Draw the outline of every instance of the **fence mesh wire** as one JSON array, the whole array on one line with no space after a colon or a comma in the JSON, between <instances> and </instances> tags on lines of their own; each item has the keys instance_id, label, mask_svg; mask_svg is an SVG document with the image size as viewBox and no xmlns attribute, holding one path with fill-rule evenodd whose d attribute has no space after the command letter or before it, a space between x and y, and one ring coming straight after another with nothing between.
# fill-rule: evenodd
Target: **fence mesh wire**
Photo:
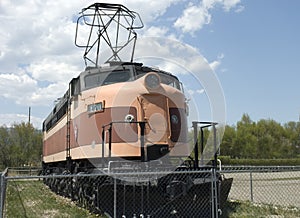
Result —
<instances>
[{"instance_id":1,"label":"fence mesh wire","mask_svg":"<svg viewBox=\"0 0 300 218\"><path fill-rule=\"evenodd\" d=\"M300 168L289 168L289 169L277 167L278 168L271 167L269 168L267 167L258 169L257 168L247 169L246 170L242 168L232 170L231 168L224 172L224 176L233 178L233 184L229 195L229 199L235 200L248 201L255 202L253 203L269 204L285 206L292 206L300 208Z\"/></svg>"},{"instance_id":2,"label":"fence mesh wire","mask_svg":"<svg viewBox=\"0 0 300 218\"><path fill-rule=\"evenodd\" d=\"M190 173L193 182L187 180L186 173L179 172L173 175L168 174L160 180L146 181L145 176L127 175L127 181L117 176L97 175L52 175L43 177L26 174L23 170L20 176L17 171L10 171L7 176L1 177L1 194L4 198L3 217L230 217L236 203L246 202L259 205L273 205L295 209L293 217L300 217L300 169L248 168L224 168L221 173L225 178L234 178L227 202L222 205L220 200L214 201L216 197L220 197L222 189L218 185L215 196L213 185L214 179L213 171L199 171ZM217 208L222 208L223 213L214 213ZM159 177L166 172L155 173ZM160 187L155 183L160 181ZM73 187L66 190L66 186Z\"/></svg>"}]
</instances>

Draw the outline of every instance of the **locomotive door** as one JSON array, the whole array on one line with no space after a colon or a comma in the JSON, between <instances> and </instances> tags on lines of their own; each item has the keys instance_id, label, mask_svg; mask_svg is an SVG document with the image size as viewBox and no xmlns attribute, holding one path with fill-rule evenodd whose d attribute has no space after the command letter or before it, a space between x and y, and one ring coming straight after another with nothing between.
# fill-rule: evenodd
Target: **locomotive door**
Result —
<instances>
[{"instance_id":1,"label":"locomotive door","mask_svg":"<svg viewBox=\"0 0 300 218\"><path fill-rule=\"evenodd\" d=\"M145 144L164 144L168 143L168 139L170 135L168 113L169 113L168 106L168 99L166 96L155 94L144 95L139 97L138 99L140 103L142 111L141 110L142 120L147 121L145 128Z\"/></svg>"}]
</instances>

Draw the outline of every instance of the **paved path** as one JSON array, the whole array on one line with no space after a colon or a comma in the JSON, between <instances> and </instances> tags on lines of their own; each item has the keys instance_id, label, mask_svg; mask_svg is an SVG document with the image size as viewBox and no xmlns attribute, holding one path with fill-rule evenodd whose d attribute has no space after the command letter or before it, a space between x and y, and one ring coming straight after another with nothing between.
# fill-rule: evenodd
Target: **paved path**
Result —
<instances>
[{"instance_id":1,"label":"paved path","mask_svg":"<svg viewBox=\"0 0 300 218\"><path fill-rule=\"evenodd\" d=\"M233 183L232 188L229 195L229 199L238 200L245 200L252 201L256 203L262 203L279 205L284 206L295 206L300 208L300 171L293 171L289 172L278 172L252 173L252 197L251 192L250 173L227 173L224 175L228 178L233 177Z\"/></svg>"}]
</instances>

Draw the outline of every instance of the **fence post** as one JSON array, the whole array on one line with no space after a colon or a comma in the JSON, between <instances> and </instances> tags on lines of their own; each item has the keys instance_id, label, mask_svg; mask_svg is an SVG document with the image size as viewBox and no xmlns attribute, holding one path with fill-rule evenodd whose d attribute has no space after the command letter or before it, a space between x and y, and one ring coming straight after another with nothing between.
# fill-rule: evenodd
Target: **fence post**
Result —
<instances>
[{"instance_id":1,"label":"fence post","mask_svg":"<svg viewBox=\"0 0 300 218\"><path fill-rule=\"evenodd\" d=\"M1 174L0 181L0 218L3 218L4 212L5 203L6 191L6 178L5 178L7 174L8 168L6 168L4 172Z\"/></svg>"},{"instance_id":2,"label":"fence post","mask_svg":"<svg viewBox=\"0 0 300 218\"><path fill-rule=\"evenodd\" d=\"M3 199L3 179L2 174L1 172L0 183L0 218L4 217L3 216L3 202L5 202L1 199Z\"/></svg>"},{"instance_id":3,"label":"fence post","mask_svg":"<svg viewBox=\"0 0 300 218\"><path fill-rule=\"evenodd\" d=\"M253 202L253 182L252 175L252 171L250 171L250 190L251 202Z\"/></svg>"},{"instance_id":4,"label":"fence post","mask_svg":"<svg viewBox=\"0 0 300 218\"><path fill-rule=\"evenodd\" d=\"M114 175L114 218L118 217L117 216L117 184L116 175Z\"/></svg>"},{"instance_id":5,"label":"fence post","mask_svg":"<svg viewBox=\"0 0 300 218\"><path fill-rule=\"evenodd\" d=\"M212 211L211 217L214 218L218 218L218 214L219 210L218 205L218 196L217 183L216 168L214 167L213 166L210 172L211 172L211 194L212 198L211 213Z\"/></svg>"}]
</instances>

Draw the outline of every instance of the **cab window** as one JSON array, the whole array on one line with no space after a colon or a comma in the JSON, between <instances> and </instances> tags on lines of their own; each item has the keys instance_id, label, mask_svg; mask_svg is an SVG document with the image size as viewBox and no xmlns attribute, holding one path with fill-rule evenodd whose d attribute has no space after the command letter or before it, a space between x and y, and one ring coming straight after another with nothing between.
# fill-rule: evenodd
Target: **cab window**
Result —
<instances>
[{"instance_id":1,"label":"cab window","mask_svg":"<svg viewBox=\"0 0 300 218\"><path fill-rule=\"evenodd\" d=\"M99 86L107 85L121 82L125 82L129 80L130 80L130 71L128 70L124 70L126 71L118 71L106 72L102 72L85 76L84 80L85 84L85 88L87 89Z\"/></svg>"}]
</instances>

